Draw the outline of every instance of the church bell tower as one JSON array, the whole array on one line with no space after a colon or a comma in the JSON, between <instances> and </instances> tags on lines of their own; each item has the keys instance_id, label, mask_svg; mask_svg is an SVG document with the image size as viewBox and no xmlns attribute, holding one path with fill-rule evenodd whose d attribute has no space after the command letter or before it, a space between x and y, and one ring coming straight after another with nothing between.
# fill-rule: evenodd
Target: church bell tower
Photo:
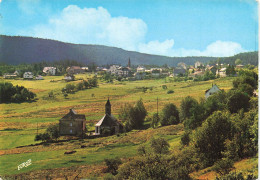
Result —
<instances>
[{"instance_id":1,"label":"church bell tower","mask_svg":"<svg viewBox=\"0 0 260 180\"><path fill-rule=\"evenodd\" d=\"M111 105L109 99L109 97L105 106L105 113L109 115L111 115Z\"/></svg>"}]
</instances>

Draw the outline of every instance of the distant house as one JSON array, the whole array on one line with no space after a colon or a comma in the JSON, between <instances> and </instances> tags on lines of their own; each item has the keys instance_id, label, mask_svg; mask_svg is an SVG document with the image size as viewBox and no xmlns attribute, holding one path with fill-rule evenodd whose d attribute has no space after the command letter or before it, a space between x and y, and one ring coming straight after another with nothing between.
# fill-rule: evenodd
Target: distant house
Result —
<instances>
[{"instance_id":1,"label":"distant house","mask_svg":"<svg viewBox=\"0 0 260 180\"><path fill-rule=\"evenodd\" d=\"M81 135L85 133L86 129L86 119L84 114L77 114L74 109L70 109L69 113L67 114L59 120L59 131L60 135Z\"/></svg>"},{"instance_id":2,"label":"distant house","mask_svg":"<svg viewBox=\"0 0 260 180\"><path fill-rule=\"evenodd\" d=\"M38 80L43 80L44 79L43 76L39 75L38 76L37 75L35 79Z\"/></svg>"},{"instance_id":3,"label":"distant house","mask_svg":"<svg viewBox=\"0 0 260 180\"><path fill-rule=\"evenodd\" d=\"M221 90L219 88L216 84L211 86L213 87L205 91L205 97L206 99L213 94Z\"/></svg>"},{"instance_id":4,"label":"distant house","mask_svg":"<svg viewBox=\"0 0 260 180\"><path fill-rule=\"evenodd\" d=\"M117 74L122 77L129 77L130 75L130 69L127 67L121 67L118 72Z\"/></svg>"},{"instance_id":5,"label":"distant house","mask_svg":"<svg viewBox=\"0 0 260 180\"><path fill-rule=\"evenodd\" d=\"M195 68L198 68L202 66L203 64L201 62L197 61L196 63L195 61Z\"/></svg>"},{"instance_id":6,"label":"distant house","mask_svg":"<svg viewBox=\"0 0 260 180\"><path fill-rule=\"evenodd\" d=\"M206 73L203 71L196 71L194 73L190 74L191 77L195 77L202 76Z\"/></svg>"},{"instance_id":7,"label":"distant house","mask_svg":"<svg viewBox=\"0 0 260 180\"><path fill-rule=\"evenodd\" d=\"M121 68L119 65L114 65L110 66L110 68L106 71L108 72L112 74L113 74L117 75L119 72Z\"/></svg>"},{"instance_id":8,"label":"distant house","mask_svg":"<svg viewBox=\"0 0 260 180\"><path fill-rule=\"evenodd\" d=\"M17 74L11 73L6 73L3 75L4 79L13 79L17 78Z\"/></svg>"},{"instance_id":9,"label":"distant house","mask_svg":"<svg viewBox=\"0 0 260 180\"><path fill-rule=\"evenodd\" d=\"M181 68L185 69L186 70L187 69L187 65L183 62L179 62L181 63L178 63L178 67Z\"/></svg>"},{"instance_id":10,"label":"distant house","mask_svg":"<svg viewBox=\"0 0 260 180\"><path fill-rule=\"evenodd\" d=\"M145 77L146 73L144 72L136 72L134 75L135 79L138 80L143 80Z\"/></svg>"},{"instance_id":11,"label":"distant house","mask_svg":"<svg viewBox=\"0 0 260 180\"><path fill-rule=\"evenodd\" d=\"M33 79L33 73L31 72L26 72L23 74L23 78L26 79Z\"/></svg>"},{"instance_id":12,"label":"distant house","mask_svg":"<svg viewBox=\"0 0 260 180\"><path fill-rule=\"evenodd\" d=\"M160 77L162 70L161 68L153 68L152 67L151 72L152 77Z\"/></svg>"},{"instance_id":13,"label":"distant house","mask_svg":"<svg viewBox=\"0 0 260 180\"><path fill-rule=\"evenodd\" d=\"M55 75L56 73L56 67L44 67L43 72L44 73L50 75Z\"/></svg>"},{"instance_id":14,"label":"distant house","mask_svg":"<svg viewBox=\"0 0 260 180\"><path fill-rule=\"evenodd\" d=\"M216 75L217 69L217 67L215 66L210 66L205 69L207 69L213 73L215 75Z\"/></svg>"},{"instance_id":15,"label":"distant house","mask_svg":"<svg viewBox=\"0 0 260 180\"><path fill-rule=\"evenodd\" d=\"M64 76L64 80L67 81L74 81L75 80L75 76L73 75L66 74L68 75Z\"/></svg>"},{"instance_id":16,"label":"distant house","mask_svg":"<svg viewBox=\"0 0 260 180\"><path fill-rule=\"evenodd\" d=\"M221 69L216 71L216 75L217 74L221 77L226 77L226 68L221 68Z\"/></svg>"},{"instance_id":17,"label":"distant house","mask_svg":"<svg viewBox=\"0 0 260 180\"><path fill-rule=\"evenodd\" d=\"M84 72L86 70L84 70L79 66L70 66L72 67L68 67L66 70L68 74L79 74Z\"/></svg>"},{"instance_id":18,"label":"distant house","mask_svg":"<svg viewBox=\"0 0 260 180\"><path fill-rule=\"evenodd\" d=\"M137 72L145 72L146 68L142 66L138 66L137 68Z\"/></svg>"},{"instance_id":19,"label":"distant house","mask_svg":"<svg viewBox=\"0 0 260 180\"><path fill-rule=\"evenodd\" d=\"M123 125L117 121L117 120L111 113L111 105L109 99L108 99L106 104L105 107L105 114L101 119L95 126L95 135L110 135L117 134L123 131Z\"/></svg>"},{"instance_id":20,"label":"distant house","mask_svg":"<svg viewBox=\"0 0 260 180\"><path fill-rule=\"evenodd\" d=\"M81 67L82 70L87 71L90 69L87 67Z\"/></svg>"},{"instance_id":21,"label":"distant house","mask_svg":"<svg viewBox=\"0 0 260 180\"><path fill-rule=\"evenodd\" d=\"M240 69L244 67L245 66L241 64L235 66L237 67L235 68Z\"/></svg>"},{"instance_id":22,"label":"distant house","mask_svg":"<svg viewBox=\"0 0 260 180\"><path fill-rule=\"evenodd\" d=\"M178 67L174 69L173 72L173 76L177 76L182 74L183 76L186 72L186 70L184 68Z\"/></svg>"},{"instance_id":23,"label":"distant house","mask_svg":"<svg viewBox=\"0 0 260 180\"><path fill-rule=\"evenodd\" d=\"M12 74L16 74L18 77L20 75L20 71L18 70L14 70L16 71Z\"/></svg>"}]
</instances>

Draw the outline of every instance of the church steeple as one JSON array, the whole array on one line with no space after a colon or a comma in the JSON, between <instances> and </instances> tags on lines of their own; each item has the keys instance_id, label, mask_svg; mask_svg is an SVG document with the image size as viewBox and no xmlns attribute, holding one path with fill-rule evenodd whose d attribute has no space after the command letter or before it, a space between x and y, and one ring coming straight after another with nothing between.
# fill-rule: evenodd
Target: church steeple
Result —
<instances>
[{"instance_id":1,"label":"church steeple","mask_svg":"<svg viewBox=\"0 0 260 180\"><path fill-rule=\"evenodd\" d=\"M128 68L131 68L131 62L129 57L128 64Z\"/></svg>"},{"instance_id":2,"label":"church steeple","mask_svg":"<svg viewBox=\"0 0 260 180\"><path fill-rule=\"evenodd\" d=\"M111 115L111 105L109 99L109 97L105 106L105 113L109 115Z\"/></svg>"}]
</instances>

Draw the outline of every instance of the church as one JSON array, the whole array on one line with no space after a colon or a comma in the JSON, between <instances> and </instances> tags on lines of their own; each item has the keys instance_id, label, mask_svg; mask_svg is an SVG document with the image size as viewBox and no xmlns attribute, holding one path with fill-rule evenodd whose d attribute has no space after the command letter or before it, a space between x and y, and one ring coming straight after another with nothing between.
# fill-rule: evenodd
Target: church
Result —
<instances>
[{"instance_id":1,"label":"church","mask_svg":"<svg viewBox=\"0 0 260 180\"><path fill-rule=\"evenodd\" d=\"M123 125L119 122L117 120L111 113L111 104L108 98L106 105L105 103L105 114L98 122L95 126L95 135L112 135L120 133L123 131Z\"/></svg>"}]
</instances>

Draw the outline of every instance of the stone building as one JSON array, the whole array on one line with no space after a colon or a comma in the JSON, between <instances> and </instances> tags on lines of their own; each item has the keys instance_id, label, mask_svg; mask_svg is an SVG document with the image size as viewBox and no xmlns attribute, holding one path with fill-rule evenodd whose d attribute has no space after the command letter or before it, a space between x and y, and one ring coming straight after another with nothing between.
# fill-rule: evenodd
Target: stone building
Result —
<instances>
[{"instance_id":1,"label":"stone building","mask_svg":"<svg viewBox=\"0 0 260 180\"><path fill-rule=\"evenodd\" d=\"M67 114L59 120L59 129L60 135L82 135L85 133L86 129L86 119L84 114L77 114L74 109L70 109L69 113Z\"/></svg>"}]
</instances>

